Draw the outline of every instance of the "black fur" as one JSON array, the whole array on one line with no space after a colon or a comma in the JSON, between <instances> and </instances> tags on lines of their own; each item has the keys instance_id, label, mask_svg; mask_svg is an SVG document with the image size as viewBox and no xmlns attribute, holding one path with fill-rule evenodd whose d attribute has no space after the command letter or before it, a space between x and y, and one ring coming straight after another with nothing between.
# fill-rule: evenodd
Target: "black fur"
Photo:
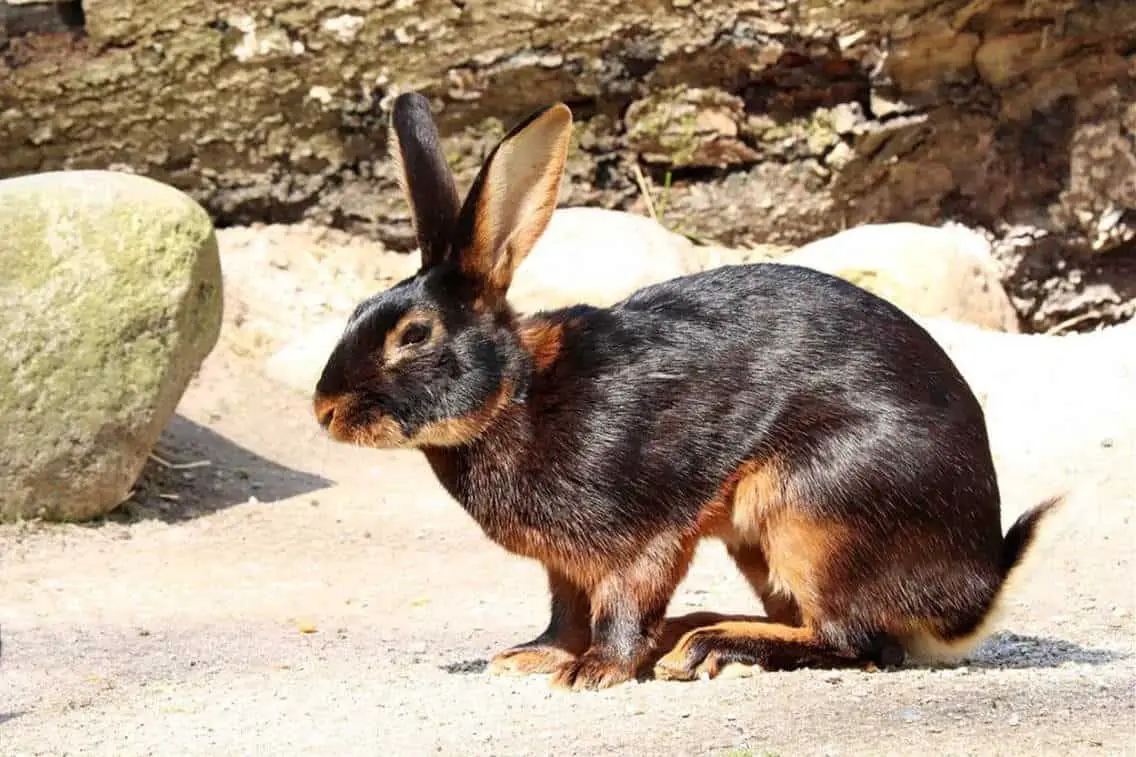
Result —
<instances>
[{"instance_id":1,"label":"black fur","mask_svg":"<svg viewBox=\"0 0 1136 757\"><path fill-rule=\"evenodd\" d=\"M416 93L408 93L396 99L392 108L391 131L400 159L403 178L414 216L414 224L425 266L444 262L451 254L452 230L459 212L459 199L452 175L445 161L437 130L430 113L429 100Z\"/></svg>"},{"instance_id":2,"label":"black fur","mask_svg":"<svg viewBox=\"0 0 1136 757\"><path fill-rule=\"evenodd\" d=\"M947 356L925 331L890 304L836 277L778 263L720 268L652 286L608 310L580 307L541 316L566 326L559 359L549 371L533 377L526 412L509 416L507 427L452 453L455 466L443 482L492 536L514 519L599 555L641 543L667 527L693 525L705 503L743 461L776 454L793 460L792 482L802 493L800 505L816 516L870 523L890 542L927 523L958 523L951 550L955 557L997 555L1001 542L997 488L980 406ZM508 467L481 445L509 444ZM962 594L987 592L1001 577L995 571L988 586L956 586ZM884 564L860 563L860 570L887 570L885 555Z\"/></svg>"}]
</instances>

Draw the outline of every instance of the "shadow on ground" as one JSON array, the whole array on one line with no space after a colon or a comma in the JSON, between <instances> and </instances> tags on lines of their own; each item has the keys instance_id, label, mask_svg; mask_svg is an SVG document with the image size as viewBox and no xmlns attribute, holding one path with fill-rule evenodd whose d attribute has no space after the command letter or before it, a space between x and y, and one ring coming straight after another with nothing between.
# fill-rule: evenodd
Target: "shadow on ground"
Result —
<instances>
[{"instance_id":1,"label":"shadow on ground","mask_svg":"<svg viewBox=\"0 0 1136 757\"><path fill-rule=\"evenodd\" d=\"M134 495L100 521L127 522L155 519L167 522L185 521L255 499L261 502L271 502L301 495L328 487L333 483L325 478L278 464L251 451L191 420L176 414L164 430L135 487Z\"/></svg>"},{"instance_id":2,"label":"shadow on ground","mask_svg":"<svg viewBox=\"0 0 1136 757\"><path fill-rule=\"evenodd\" d=\"M1054 668L1066 664L1078 664L1101 665L1128 657L1124 653L1107 649L1086 647L1059 639L1019 635L1007 632L992 634L964 663L974 668L1023 669Z\"/></svg>"}]
</instances>

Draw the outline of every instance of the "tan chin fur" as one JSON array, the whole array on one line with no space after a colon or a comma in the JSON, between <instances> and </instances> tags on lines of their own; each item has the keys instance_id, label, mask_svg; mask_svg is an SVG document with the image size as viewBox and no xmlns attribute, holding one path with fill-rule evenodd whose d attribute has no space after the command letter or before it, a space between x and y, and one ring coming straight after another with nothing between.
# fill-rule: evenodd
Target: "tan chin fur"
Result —
<instances>
[{"instance_id":1,"label":"tan chin fur","mask_svg":"<svg viewBox=\"0 0 1136 757\"><path fill-rule=\"evenodd\" d=\"M384 416L377 421L365 426L341 432L333 426L332 431L336 437L356 445L377 449L417 449L425 447L454 447L469 444L488 428L512 396L512 384L505 381L495 394L489 397L480 409L470 414L425 425L411 437L407 438L403 433L398 423L388 416Z\"/></svg>"}]
</instances>

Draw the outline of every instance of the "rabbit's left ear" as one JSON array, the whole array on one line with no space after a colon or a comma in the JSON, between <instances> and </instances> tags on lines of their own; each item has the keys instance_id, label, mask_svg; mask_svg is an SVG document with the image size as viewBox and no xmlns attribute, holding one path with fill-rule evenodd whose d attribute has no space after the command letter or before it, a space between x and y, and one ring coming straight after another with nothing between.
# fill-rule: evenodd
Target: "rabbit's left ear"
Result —
<instances>
[{"instance_id":1,"label":"rabbit's left ear","mask_svg":"<svg viewBox=\"0 0 1136 757\"><path fill-rule=\"evenodd\" d=\"M393 104L389 131L392 153L398 166L400 183L411 211L416 235L421 251L423 269L440 264L451 255L452 238L459 211L459 200L453 176L444 156L428 100L418 93L410 92L398 96Z\"/></svg>"},{"instance_id":2,"label":"rabbit's left ear","mask_svg":"<svg viewBox=\"0 0 1136 757\"><path fill-rule=\"evenodd\" d=\"M572 128L572 113L565 104L557 104L532 115L512 130L493 151L482 168L462 208L454 243L461 269L479 282L484 296L493 301L504 298L516 269L532 249L545 229L557 205Z\"/></svg>"}]
</instances>

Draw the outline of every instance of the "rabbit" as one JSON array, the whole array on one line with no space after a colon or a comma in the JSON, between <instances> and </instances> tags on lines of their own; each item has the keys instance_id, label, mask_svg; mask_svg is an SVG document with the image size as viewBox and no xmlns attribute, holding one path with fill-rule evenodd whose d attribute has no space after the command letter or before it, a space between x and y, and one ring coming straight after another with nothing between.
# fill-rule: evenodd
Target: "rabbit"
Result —
<instances>
[{"instance_id":1,"label":"rabbit","mask_svg":"<svg viewBox=\"0 0 1136 757\"><path fill-rule=\"evenodd\" d=\"M422 257L418 273L359 304L324 366L312 399L315 418L334 440L367 448L421 450L438 480L491 540L511 553L541 562L547 574L551 616L543 633L492 658L490 673L550 674L551 684L576 690L601 689L646 676L681 681L715 676L730 663L778 671L807 667L895 667L921 654L960 655L983 637L1005 583L1064 494L1028 509L1003 536L998 486L981 405L949 357L924 329L891 303L835 276L779 262L724 266L644 287L611 307L575 306L521 317L506 299L513 273L539 239L558 202L574 118L564 103L541 109L517 125L489 154L463 203L445 159L427 98L411 91L394 100L388 130ZM694 626L669 649L660 649L667 606L702 539L719 539L764 606L767 617Z\"/></svg>"}]
</instances>

